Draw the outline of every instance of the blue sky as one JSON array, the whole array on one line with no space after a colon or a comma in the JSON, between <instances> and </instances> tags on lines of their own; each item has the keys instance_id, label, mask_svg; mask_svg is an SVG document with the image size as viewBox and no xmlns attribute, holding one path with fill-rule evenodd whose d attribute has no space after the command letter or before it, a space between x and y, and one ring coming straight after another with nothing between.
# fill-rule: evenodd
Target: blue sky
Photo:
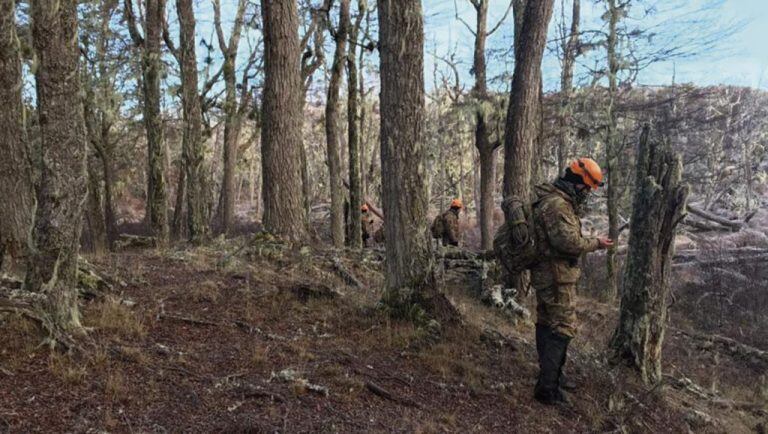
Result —
<instances>
[{"instance_id":1,"label":"blue sky","mask_svg":"<svg viewBox=\"0 0 768 434\"><path fill-rule=\"evenodd\" d=\"M630 15L630 25L648 28L653 27L661 34L658 39L663 39L665 34L673 39L684 40L691 37L703 38L716 29L735 25L739 30L729 38L718 42L716 49L693 57L657 63L637 77L642 84L660 84L672 82L673 71L677 82L690 82L701 85L730 84L768 88L768 0L695 0L685 1L675 0L653 1L647 0L640 3L659 3L663 9L641 21L636 20L643 10L637 6ZM463 60L464 79L470 85L472 77L468 74L471 63L473 36L455 17L456 12L470 24L474 23L475 12L468 0L424 0L426 52L436 51L440 55L456 50L456 58ZM600 18L604 10L601 2L593 0L582 0L582 28L599 29L604 25ZM555 56L551 52L546 54L543 67L546 90L556 90L559 85L560 66ZM513 27L510 16L501 29L490 38L488 47L502 47L511 45ZM502 17L509 4L509 0L490 0L489 21L491 26ZM555 0L555 10L548 37L553 40L557 36L556 27L561 16L562 0ZM699 16L707 21L703 24L691 27L685 22ZM491 60L489 68L497 71L504 68L500 60ZM564 0L568 21L572 0ZM426 70L431 70L434 58L428 54ZM699 12L705 7L715 7L710 12Z\"/></svg>"},{"instance_id":2,"label":"blue sky","mask_svg":"<svg viewBox=\"0 0 768 434\"><path fill-rule=\"evenodd\" d=\"M659 33L653 42L668 41L684 42L704 38L720 29L735 25L738 31L726 39L718 41L714 49L694 56L656 63L638 76L639 84L670 84L674 73L676 82L703 85L726 84L768 88L768 0L634 0L641 5L658 4L660 10L639 20L643 7L634 7L628 21L630 26L650 28ZM436 61L441 69L445 70L445 64L437 60L431 53L445 56L453 52L460 63L459 67L464 85L469 89L473 79L469 72L472 60L473 36L455 17L457 12L467 23L474 24L474 10L468 0L423 0L425 20L425 75L428 89L433 87L433 67ZM582 0L582 29L602 29L604 24L600 17L605 9L601 0ZM560 66L555 54L548 50L543 63L545 90L558 90ZM503 25L488 41L488 50L501 50L511 47L513 30L511 13ZM197 1L198 35L207 39L212 35L212 11L209 0ZM568 21L572 0L555 0L555 9L548 36L550 40L557 37L557 28L564 3ZM489 76L514 68L511 55L497 56L489 58ZM489 27L494 24L503 16L510 0L490 0ZM224 31L228 35L234 16L235 0L222 0ZM583 57L581 67L577 68L577 82L587 80L584 65L594 61L603 52L596 52L590 57ZM241 44L241 63L248 55L248 39L255 43L255 35L244 38ZM692 26L686 22L694 17L702 19L704 23ZM496 83L497 88L507 87L509 83ZM708 7L715 8L703 13L699 11ZM175 11L170 13L171 20L175 21ZM201 47L200 59L205 55Z\"/></svg>"}]
</instances>

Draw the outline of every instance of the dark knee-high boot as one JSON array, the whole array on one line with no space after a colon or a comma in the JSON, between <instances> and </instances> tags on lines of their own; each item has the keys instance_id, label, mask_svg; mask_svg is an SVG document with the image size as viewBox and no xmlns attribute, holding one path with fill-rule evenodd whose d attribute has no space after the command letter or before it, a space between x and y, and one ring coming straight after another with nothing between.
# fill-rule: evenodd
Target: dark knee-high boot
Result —
<instances>
[{"instance_id":1,"label":"dark knee-high boot","mask_svg":"<svg viewBox=\"0 0 768 434\"><path fill-rule=\"evenodd\" d=\"M555 332L550 328L545 326L537 325L536 331L537 343L537 351L539 354L539 362L540 370L538 380L534 392L534 397L539 401L546 404L555 404L568 402L567 396L560 388L560 380L561 372L570 338Z\"/></svg>"}]
</instances>

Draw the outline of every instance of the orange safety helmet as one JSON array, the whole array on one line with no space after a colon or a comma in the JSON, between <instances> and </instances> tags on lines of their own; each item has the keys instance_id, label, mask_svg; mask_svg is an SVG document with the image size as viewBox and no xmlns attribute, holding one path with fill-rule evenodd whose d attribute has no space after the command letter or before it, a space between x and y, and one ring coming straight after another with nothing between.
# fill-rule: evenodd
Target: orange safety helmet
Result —
<instances>
[{"instance_id":1,"label":"orange safety helmet","mask_svg":"<svg viewBox=\"0 0 768 434\"><path fill-rule=\"evenodd\" d=\"M458 198L452 200L450 206L451 208L462 209L463 207L462 201Z\"/></svg>"},{"instance_id":2,"label":"orange safety helmet","mask_svg":"<svg viewBox=\"0 0 768 434\"><path fill-rule=\"evenodd\" d=\"M603 174L599 165L591 158L579 158L571 163L569 167L572 173L580 176L584 182L584 184L595 190L604 185L603 180Z\"/></svg>"},{"instance_id":3,"label":"orange safety helmet","mask_svg":"<svg viewBox=\"0 0 768 434\"><path fill-rule=\"evenodd\" d=\"M369 209L367 204L363 204L361 207L361 211L364 212L368 212Z\"/></svg>"}]
</instances>

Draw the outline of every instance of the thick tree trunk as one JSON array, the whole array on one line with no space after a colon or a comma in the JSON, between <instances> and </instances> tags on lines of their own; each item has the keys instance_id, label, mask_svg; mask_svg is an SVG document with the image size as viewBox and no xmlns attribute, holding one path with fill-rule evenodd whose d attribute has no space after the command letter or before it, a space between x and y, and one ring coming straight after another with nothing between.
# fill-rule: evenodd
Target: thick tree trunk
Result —
<instances>
[{"instance_id":1,"label":"thick tree trunk","mask_svg":"<svg viewBox=\"0 0 768 434\"><path fill-rule=\"evenodd\" d=\"M367 10L367 0L358 0L358 15L351 30L349 47L347 55L348 101L347 107L348 139L348 151L349 155L348 164L349 169L350 211L348 242L349 246L354 249L361 249L363 245L362 240L361 207L363 203L363 189L361 177L361 145L360 128L361 124L360 105L360 88L363 84L358 82L358 68L356 52L359 41L360 26Z\"/></svg>"},{"instance_id":2,"label":"thick tree trunk","mask_svg":"<svg viewBox=\"0 0 768 434\"><path fill-rule=\"evenodd\" d=\"M425 167L426 155L424 132L423 20L420 0L390 0L378 3L380 32L381 110L381 151L383 208L385 213L384 228L386 252L386 290L383 301L395 315L409 315L413 320L421 315L412 315L416 306L437 318L444 318L453 313L448 302L438 291L434 279L434 265L429 238L427 217L428 203Z\"/></svg>"},{"instance_id":3,"label":"thick tree trunk","mask_svg":"<svg viewBox=\"0 0 768 434\"><path fill-rule=\"evenodd\" d=\"M294 241L305 241L308 236L308 224L305 212L301 178L302 127L303 117L301 113L303 92L300 71L300 57L298 33L298 14L295 0L265 0L262 4L264 16L265 76L263 101L262 160L262 170L265 229Z\"/></svg>"},{"instance_id":4,"label":"thick tree trunk","mask_svg":"<svg viewBox=\"0 0 768 434\"><path fill-rule=\"evenodd\" d=\"M55 329L68 333L81 331L77 297L77 261L81 228L83 203L86 197L86 163L87 145L78 69L79 55L77 32L77 0L37 0L32 2L32 24L33 42L39 61L36 73L37 100L40 120L41 146L41 174L32 240L32 246L25 285L28 290L45 294L44 310L47 320Z\"/></svg>"},{"instance_id":5,"label":"thick tree trunk","mask_svg":"<svg viewBox=\"0 0 768 434\"><path fill-rule=\"evenodd\" d=\"M194 243L199 243L206 237L208 225L205 216L203 192L205 184L205 177L203 169L202 113L198 87L198 75L195 38L195 20L192 0L177 0L177 10L180 26L180 45L179 49L182 84L182 101L184 121L184 128L182 140L182 164L185 181L184 186L186 201L186 220L188 240Z\"/></svg>"},{"instance_id":6,"label":"thick tree trunk","mask_svg":"<svg viewBox=\"0 0 768 434\"><path fill-rule=\"evenodd\" d=\"M669 278L674 252L674 242L676 226L684 217L689 187L681 185L682 164L680 157L674 154L668 141L657 136L651 137L647 125L643 132L638 146L633 206L627 262L623 277L620 320L610 344L617 358L625 361L638 370L645 383L657 383L662 379L661 364L661 353L666 324L669 289Z\"/></svg>"},{"instance_id":7,"label":"thick tree trunk","mask_svg":"<svg viewBox=\"0 0 768 434\"><path fill-rule=\"evenodd\" d=\"M515 68L506 125L505 144L505 164L504 197L514 195L520 197L529 198L531 189L535 141L539 112L539 100L541 77L541 65L549 21L552 14L554 0L543 0L535 2L528 2L519 35L519 45L515 47L516 57Z\"/></svg>"},{"instance_id":8,"label":"thick tree trunk","mask_svg":"<svg viewBox=\"0 0 768 434\"><path fill-rule=\"evenodd\" d=\"M329 187L331 200L330 219L331 217L330 228L334 247L341 249L344 245L344 203L341 171L340 140L339 123L340 119L339 106L339 94L347 47L347 36L350 23L350 10L349 0L340 0L340 6L339 25L335 32L335 40L336 44L328 88L328 92L325 110L325 124L327 148L327 161L329 173ZM334 31L329 20L329 30Z\"/></svg>"},{"instance_id":9,"label":"thick tree trunk","mask_svg":"<svg viewBox=\"0 0 768 434\"><path fill-rule=\"evenodd\" d=\"M6 252L16 259L26 255L28 235L30 231L34 209L34 200L30 159L27 147L27 137L24 122L24 108L22 100L22 75L19 40L16 33L15 1L0 1L0 102L0 156L0 199L3 204L0 208L0 269Z\"/></svg>"}]
</instances>

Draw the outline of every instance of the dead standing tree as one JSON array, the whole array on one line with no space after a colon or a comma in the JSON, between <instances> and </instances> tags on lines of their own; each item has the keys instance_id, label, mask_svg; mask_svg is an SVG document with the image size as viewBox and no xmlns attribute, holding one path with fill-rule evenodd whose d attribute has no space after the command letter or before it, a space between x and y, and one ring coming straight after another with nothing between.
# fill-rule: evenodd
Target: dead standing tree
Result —
<instances>
[{"instance_id":1,"label":"dead standing tree","mask_svg":"<svg viewBox=\"0 0 768 434\"><path fill-rule=\"evenodd\" d=\"M674 241L677 224L684 218L689 187L681 185L682 165L680 157L674 154L668 140L652 133L647 125L643 130L637 149L636 180L629 240L629 249L623 278L620 321L610 343L616 358L624 361L639 371L644 382L651 384L661 380L661 352L665 331L669 290L669 278L674 252Z\"/></svg>"}]
</instances>

